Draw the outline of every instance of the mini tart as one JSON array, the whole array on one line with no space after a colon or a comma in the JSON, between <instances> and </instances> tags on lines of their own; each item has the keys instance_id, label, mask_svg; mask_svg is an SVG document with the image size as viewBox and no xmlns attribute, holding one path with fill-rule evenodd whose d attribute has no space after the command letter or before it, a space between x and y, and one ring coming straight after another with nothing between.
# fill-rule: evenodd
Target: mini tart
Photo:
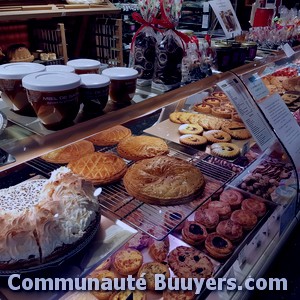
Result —
<instances>
[{"instance_id":1,"label":"mini tart","mask_svg":"<svg viewBox=\"0 0 300 300\"><path fill-rule=\"evenodd\" d=\"M228 133L235 139L244 140L242 139L247 139L251 137L251 133L247 130L244 124L245 123L236 122L232 121L234 122L228 122L223 124L222 126L222 130Z\"/></svg>"},{"instance_id":2,"label":"mini tart","mask_svg":"<svg viewBox=\"0 0 300 300\"><path fill-rule=\"evenodd\" d=\"M216 232L221 235L233 242L237 242L240 241L243 235L243 230L242 226L236 223L229 219L228 220L224 220L219 223L216 229Z\"/></svg>"},{"instance_id":3,"label":"mini tart","mask_svg":"<svg viewBox=\"0 0 300 300\"><path fill-rule=\"evenodd\" d=\"M244 198L242 194L239 191L231 189L229 189L224 191L223 191L220 196L220 201L223 202L228 203L230 206L232 210L239 209Z\"/></svg>"},{"instance_id":4,"label":"mini tart","mask_svg":"<svg viewBox=\"0 0 300 300\"><path fill-rule=\"evenodd\" d=\"M225 93L220 91L218 92L214 92L210 95L213 97L220 99L222 101L229 101L229 100Z\"/></svg>"},{"instance_id":5,"label":"mini tart","mask_svg":"<svg viewBox=\"0 0 300 300\"><path fill-rule=\"evenodd\" d=\"M212 110L212 115L218 117L226 119L230 119L231 118L232 110L229 108L227 108L222 106L220 107L213 107Z\"/></svg>"},{"instance_id":6,"label":"mini tart","mask_svg":"<svg viewBox=\"0 0 300 300\"><path fill-rule=\"evenodd\" d=\"M203 243L207 236L207 232L205 227L201 224L195 221L186 221L182 230L182 239L187 243L194 246L197 246Z\"/></svg>"},{"instance_id":7,"label":"mini tart","mask_svg":"<svg viewBox=\"0 0 300 300\"><path fill-rule=\"evenodd\" d=\"M235 108L233 104L229 102L222 102L221 105L221 107L225 108L230 109L233 111L235 111Z\"/></svg>"},{"instance_id":8,"label":"mini tart","mask_svg":"<svg viewBox=\"0 0 300 300\"><path fill-rule=\"evenodd\" d=\"M243 201L241 206L242 210L248 210L254 213L257 217L261 217L265 215L267 210L266 207L265 203L261 201L256 199L248 198Z\"/></svg>"},{"instance_id":9,"label":"mini tart","mask_svg":"<svg viewBox=\"0 0 300 300\"><path fill-rule=\"evenodd\" d=\"M219 222L219 214L214 210L210 208L199 208L195 213L195 218L194 216L195 221L203 225L204 225L207 230L211 230L215 229Z\"/></svg>"},{"instance_id":10,"label":"mini tart","mask_svg":"<svg viewBox=\"0 0 300 300\"><path fill-rule=\"evenodd\" d=\"M180 136L180 138L179 139L180 143L191 146L203 146L207 144L207 138L203 136L201 136L194 134L187 134Z\"/></svg>"},{"instance_id":11,"label":"mini tart","mask_svg":"<svg viewBox=\"0 0 300 300\"><path fill-rule=\"evenodd\" d=\"M194 111L202 113L207 113L207 114L211 113L212 107L211 105L204 103L198 103L200 104L195 104L193 108Z\"/></svg>"},{"instance_id":12,"label":"mini tart","mask_svg":"<svg viewBox=\"0 0 300 300\"><path fill-rule=\"evenodd\" d=\"M257 222L257 217L254 213L249 210L237 210L232 213L230 218L233 222L237 223L243 227L243 229L248 231L252 229L253 229Z\"/></svg>"},{"instance_id":13,"label":"mini tart","mask_svg":"<svg viewBox=\"0 0 300 300\"><path fill-rule=\"evenodd\" d=\"M212 143L225 142L229 142L231 139L231 135L221 130L210 130L203 133L203 136L206 137L208 141Z\"/></svg>"},{"instance_id":14,"label":"mini tart","mask_svg":"<svg viewBox=\"0 0 300 300\"><path fill-rule=\"evenodd\" d=\"M230 240L223 236L217 233L212 233L207 236L207 237L205 241L205 247L211 256L217 259L222 259L227 257L232 253L234 248L233 245Z\"/></svg>"},{"instance_id":15,"label":"mini tart","mask_svg":"<svg viewBox=\"0 0 300 300\"><path fill-rule=\"evenodd\" d=\"M177 209L178 210L169 210L165 212L164 217L164 225L170 230L172 230L176 225L175 231L179 231L183 228L184 224L182 221L185 219L185 215L184 212Z\"/></svg>"},{"instance_id":16,"label":"mini tart","mask_svg":"<svg viewBox=\"0 0 300 300\"><path fill-rule=\"evenodd\" d=\"M141 266L138 272L137 277L141 277L143 273L145 273L144 277L146 281L148 290L155 290L155 275L157 274L164 275L166 279L171 277L170 276L170 271L168 265L163 263L157 262L148 262L150 263L146 263Z\"/></svg>"},{"instance_id":17,"label":"mini tart","mask_svg":"<svg viewBox=\"0 0 300 300\"><path fill-rule=\"evenodd\" d=\"M143 262L143 257L140 251L134 249L128 248L127 249L123 249L118 251L115 255L113 263L113 265L117 272L122 275L132 275L137 273Z\"/></svg>"},{"instance_id":18,"label":"mini tart","mask_svg":"<svg viewBox=\"0 0 300 300\"><path fill-rule=\"evenodd\" d=\"M127 290L118 292L112 294L108 300L125 300L129 299L138 300L146 300L146 296L145 292L141 291L137 289L132 291L131 290Z\"/></svg>"},{"instance_id":19,"label":"mini tart","mask_svg":"<svg viewBox=\"0 0 300 300\"><path fill-rule=\"evenodd\" d=\"M239 155L240 151L239 147L236 145L232 143L215 143L211 145L211 152L213 155L229 159L234 158Z\"/></svg>"},{"instance_id":20,"label":"mini tart","mask_svg":"<svg viewBox=\"0 0 300 300\"><path fill-rule=\"evenodd\" d=\"M219 107L221 103L221 100L219 98L213 97L207 97L203 99L203 103L213 106L215 106Z\"/></svg>"},{"instance_id":21,"label":"mini tart","mask_svg":"<svg viewBox=\"0 0 300 300\"><path fill-rule=\"evenodd\" d=\"M226 203L218 201L212 201L208 203L208 208L210 208L214 210L219 214L220 220L229 219L232 212L230 205Z\"/></svg>"},{"instance_id":22,"label":"mini tart","mask_svg":"<svg viewBox=\"0 0 300 300\"><path fill-rule=\"evenodd\" d=\"M183 124L179 126L179 133L184 135L185 134L201 134L203 131L203 127L198 124Z\"/></svg>"}]
</instances>

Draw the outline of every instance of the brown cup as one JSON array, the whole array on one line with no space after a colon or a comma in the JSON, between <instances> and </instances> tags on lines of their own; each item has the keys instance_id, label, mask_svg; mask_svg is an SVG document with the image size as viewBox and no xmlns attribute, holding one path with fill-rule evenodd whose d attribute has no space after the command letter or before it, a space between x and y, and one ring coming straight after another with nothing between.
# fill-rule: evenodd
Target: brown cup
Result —
<instances>
[{"instance_id":1,"label":"brown cup","mask_svg":"<svg viewBox=\"0 0 300 300\"><path fill-rule=\"evenodd\" d=\"M82 74L99 74L100 70L100 65L101 65L99 61L91 59L75 59L67 62L67 66L73 67L75 69L75 73L79 75Z\"/></svg>"}]
</instances>

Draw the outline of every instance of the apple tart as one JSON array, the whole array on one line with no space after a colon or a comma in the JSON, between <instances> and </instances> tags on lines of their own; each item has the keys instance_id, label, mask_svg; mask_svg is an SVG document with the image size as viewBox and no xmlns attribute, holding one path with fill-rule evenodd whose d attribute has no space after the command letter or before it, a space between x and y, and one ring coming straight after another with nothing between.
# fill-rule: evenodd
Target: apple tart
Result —
<instances>
[{"instance_id":1,"label":"apple tart","mask_svg":"<svg viewBox=\"0 0 300 300\"><path fill-rule=\"evenodd\" d=\"M156 156L161 155L167 154L169 152L168 147L165 141L161 139L156 137L146 136L132 136L122 140L118 145L117 150L118 154L122 157L126 159L135 161Z\"/></svg>"},{"instance_id":2,"label":"apple tart","mask_svg":"<svg viewBox=\"0 0 300 300\"><path fill-rule=\"evenodd\" d=\"M126 163L121 158L116 155L112 153L104 153L97 152L90 154L86 155L75 161L69 162L68 166L72 171L72 172L81 176L85 179L97 185L108 184L117 181L121 179L125 173L127 169Z\"/></svg>"},{"instance_id":3,"label":"apple tart","mask_svg":"<svg viewBox=\"0 0 300 300\"><path fill-rule=\"evenodd\" d=\"M205 179L201 171L190 163L177 158L166 156L158 156L156 157L142 160L137 162L128 169L123 179L124 186L128 193L132 196L143 202L156 205L176 205L186 203L191 201L203 191L205 184Z\"/></svg>"}]
</instances>

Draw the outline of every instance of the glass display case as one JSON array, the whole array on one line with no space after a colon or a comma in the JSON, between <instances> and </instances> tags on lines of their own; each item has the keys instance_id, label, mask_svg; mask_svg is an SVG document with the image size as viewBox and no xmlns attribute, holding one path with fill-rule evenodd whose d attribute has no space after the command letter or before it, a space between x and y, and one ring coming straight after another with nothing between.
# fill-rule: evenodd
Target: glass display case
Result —
<instances>
[{"instance_id":1,"label":"glass display case","mask_svg":"<svg viewBox=\"0 0 300 300\"><path fill-rule=\"evenodd\" d=\"M62 165L45 161L41 156L54 150L91 137L99 132L121 124L130 129L134 136L156 137L162 139L168 147L168 156L178 163L184 162L202 173L205 183L205 189L182 205L153 205L134 197L126 188L122 180L98 187L102 217L101 225L90 245L66 260L62 259L59 263L33 273L21 272L30 277L85 277L133 237L134 233L151 238L151 243L168 239L168 249L173 255L180 246L189 248L206 257L211 267L210 276L217 278L235 278L241 286L249 276L257 278L262 275L296 224L299 207L299 163L300 159L299 126L285 104L289 104L285 95L300 95L297 90L299 69L298 60L300 54L297 50L294 55L288 58L281 54L267 62L256 62L232 71L215 75L183 87L55 132L37 133L15 124L10 121L2 134L1 148L15 158L14 162L6 163L0 168L1 188L6 188L37 176L46 178ZM195 244L193 238L187 238L188 226L201 224L201 214L208 209L217 211L218 219L211 227L205 228L205 239ZM16 294L7 288L2 288L1 292L9 299L27 299L36 297L46 299L75 297L74 293L50 292L45 293L29 292ZM204 289L197 297L212 299L242 299L247 297L247 290L236 290L211 291ZM230 217L243 228L239 235L224 238L220 224ZM207 238L215 235L230 248L226 254L220 255L221 245L213 245L217 253L211 249ZM243 212L247 203L256 203L259 207L245 224ZM95 152L121 154L117 146L95 146ZM139 248L145 262L153 261L147 245ZM171 268L171 276L178 276L178 269L171 266L169 253L165 258ZM150 299L162 299L162 294L149 291ZM228 212L215 208L222 202L227 202ZM135 161L124 159L128 169L135 165ZM299 97L291 103L296 106ZM172 222L165 221L171 216ZM277 84L270 84L272 79ZM187 183L182 182L183 189ZM114 263L112 269L116 272Z\"/></svg>"}]
</instances>

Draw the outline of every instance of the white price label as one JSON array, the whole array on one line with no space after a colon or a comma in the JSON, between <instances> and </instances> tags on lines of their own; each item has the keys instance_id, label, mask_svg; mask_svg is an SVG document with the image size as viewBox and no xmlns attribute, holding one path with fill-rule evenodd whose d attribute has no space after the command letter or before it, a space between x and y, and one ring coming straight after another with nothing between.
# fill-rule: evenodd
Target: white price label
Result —
<instances>
[{"instance_id":1,"label":"white price label","mask_svg":"<svg viewBox=\"0 0 300 300\"><path fill-rule=\"evenodd\" d=\"M257 74L254 74L244 80L248 89L252 95L255 100L259 100L269 95L269 91L264 83L261 79Z\"/></svg>"},{"instance_id":2,"label":"white price label","mask_svg":"<svg viewBox=\"0 0 300 300\"><path fill-rule=\"evenodd\" d=\"M285 44L284 44L282 48L285 53L287 57L290 57L294 55L295 53L295 52L291 46L287 43Z\"/></svg>"}]
</instances>

